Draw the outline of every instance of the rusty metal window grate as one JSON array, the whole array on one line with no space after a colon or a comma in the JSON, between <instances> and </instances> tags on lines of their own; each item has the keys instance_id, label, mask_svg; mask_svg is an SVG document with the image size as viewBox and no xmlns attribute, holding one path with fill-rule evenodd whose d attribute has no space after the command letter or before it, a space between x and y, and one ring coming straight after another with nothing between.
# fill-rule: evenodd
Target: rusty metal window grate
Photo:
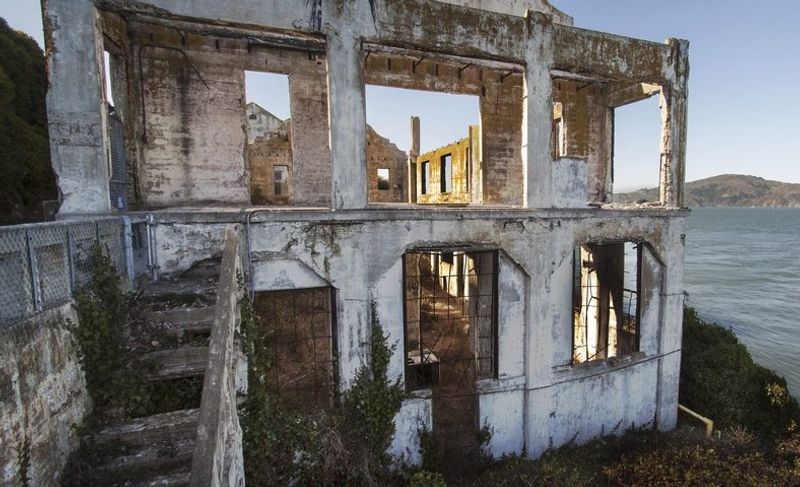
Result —
<instances>
[{"instance_id":1,"label":"rusty metal window grate","mask_svg":"<svg viewBox=\"0 0 800 487\"><path fill-rule=\"evenodd\" d=\"M337 384L335 361L336 353L335 320L335 292L332 287L281 291L255 292L254 310L261 326L267 326L270 333L269 345L272 349L272 362L267 374L267 389L288 405L305 411L320 409L332 405L335 399Z\"/></svg>"},{"instance_id":2,"label":"rusty metal window grate","mask_svg":"<svg viewBox=\"0 0 800 487\"><path fill-rule=\"evenodd\" d=\"M474 393L474 381L482 379L497 378L497 299L498 251L433 250L408 252L404 256L404 272L406 387L410 390L443 387L459 388L464 395Z\"/></svg>"},{"instance_id":3,"label":"rusty metal window grate","mask_svg":"<svg viewBox=\"0 0 800 487\"><path fill-rule=\"evenodd\" d=\"M640 304L639 300L641 281L642 244L637 242L604 242L600 243L587 243L576 248L573 263L573 355L572 360L574 364L628 354L639 350L640 323Z\"/></svg>"}]
</instances>

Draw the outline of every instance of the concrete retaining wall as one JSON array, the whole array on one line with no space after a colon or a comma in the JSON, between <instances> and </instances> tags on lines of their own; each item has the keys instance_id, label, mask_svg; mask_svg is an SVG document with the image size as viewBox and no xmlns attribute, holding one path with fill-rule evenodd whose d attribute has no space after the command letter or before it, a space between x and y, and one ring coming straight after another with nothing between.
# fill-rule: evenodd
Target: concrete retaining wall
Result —
<instances>
[{"instance_id":1,"label":"concrete retaining wall","mask_svg":"<svg viewBox=\"0 0 800 487\"><path fill-rule=\"evenodd\" d=\"M28 485L45 486L57 486L64 466L71 451L77 446L75 426L79 425L90 408L90 401L78 360L76 344L66 326L69 321L78 322L71 303L39 315L15 326L0 330L0 453L0 485L22 485L21 469L27 468ZM29 459L26 467L20 464L25 462L23 452L26 442L29 449Z\"/></svg>"}]
</instances>

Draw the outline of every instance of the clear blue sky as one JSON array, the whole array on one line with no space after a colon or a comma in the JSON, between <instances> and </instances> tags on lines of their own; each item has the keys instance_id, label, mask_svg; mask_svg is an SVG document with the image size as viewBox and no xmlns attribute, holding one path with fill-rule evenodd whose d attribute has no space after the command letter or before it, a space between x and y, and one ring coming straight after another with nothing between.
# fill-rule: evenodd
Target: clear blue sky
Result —
<instances>
[{"instance_id":1,"label":"clear blue sky","mask_svg":"<svg viewBox=\"0 0 800 487\"><path fill-rule=\"evenodd\" d=\"M800 91L793 86L800 77L800 0L773 0L761 3L737 0L553 0L553 4L574 17L577 26L661 42L669 36L689 39L691 60L687 179L692 180L724 173L751 174L771 179L800 183L800 151L793 146L800 138ZM477 98L367 87L367 119L372 126L406 150L409 143L409 116L421 116L423 150L463 137L468 123L478 123ZM617 115L617 190L623 190L652 184L657 181L659 116L656 99L622 108ZM0 14L14 28L25 31L42 44L42 33L39 0L0 0ZM249 82L248 98L278 112L288 110L288 94L275 97L273 93L286 93L285 81L276 82Z\"/></svg>"}]
</instances>

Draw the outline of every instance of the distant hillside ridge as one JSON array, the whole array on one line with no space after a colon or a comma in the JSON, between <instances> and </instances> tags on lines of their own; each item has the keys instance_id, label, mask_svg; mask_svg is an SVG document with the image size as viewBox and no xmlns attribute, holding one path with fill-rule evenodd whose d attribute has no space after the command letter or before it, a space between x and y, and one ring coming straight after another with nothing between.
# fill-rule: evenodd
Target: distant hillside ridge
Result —
<instances>
[{"instance_id":1,"label":"distant hillside ridge","mask_svg":"<svg viewBox=\"0 0 800 487\"><path fill-rule=\"evenodd\" d=\"M768 180L755 176L745 175L725 174L686 183L685 192L685 204L689 207L800 207L800 184L790 183ZM658 200L658 188L648 188L626 193L615 194L613 198L614 202L629 203L652 201Z\"/></svg>"}]
</instances>

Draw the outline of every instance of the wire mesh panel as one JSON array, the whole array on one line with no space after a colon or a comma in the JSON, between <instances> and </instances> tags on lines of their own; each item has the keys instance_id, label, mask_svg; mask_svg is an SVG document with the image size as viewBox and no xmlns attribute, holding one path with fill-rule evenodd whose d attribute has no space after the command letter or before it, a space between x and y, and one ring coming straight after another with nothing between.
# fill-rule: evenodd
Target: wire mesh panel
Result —
<instances>
[{"instance_id":1,"label":"wire mesh panel","mask_svg":"<svg viewBox=\"0 0 800 487\"><path fill-rule=\"evenodd\" d=\"M405 332L407 367L406 383L409 389L429 388L439 384L439 366L459 369L467 381L496 377L496 329L496 251L467 252L420 251L405 254Z\"/></svg>"},{"instance_id":2,"label":"wire mesh panel","mask_svg":"<svg viewBox=\"0 0 800 487\"><path fill-rule=\"evenodd\" d=\"M72 242L74 282L75 289L79 289L86 286L90 283L92 278L93 250L96 240L97 232L95 224L91 222L70 225L71 238Z\"/></svg>"},{"instance_id":3,"label":"wire mesh panel","mask_svg":"<svg viewBox=\"0 0 800 487\"><path fill-rule=\"evenodd\" d=\"M333 288L313 288L296 290L263 292L255 292L254 309L260 325L267 327L270 333L270 345L273 351L271 367L268 372L267 386L271 392L291 406L303 410L314 410L331 405L335 395L336 386L334 360L336 353L335 328L333 316Z\"/></svg>"},{"instance_id":4,"label":"wire mesh panel","mask_svg":"<svg viewBox=\"0 0 800 487\"><path fill-rule=\"evenodd\" d=\"M475 432L479 424L476 380L497 378L497 283L498 251L415 251L404 255L406 385L408 389L430 389L432 393L432 431L442 449L440 461L449 461L455 458L469 458L478 448Z\"/></svg>"},{"instance_id":5,"label":"wire mesh panel","mask_svg":"<svg viewBox=\"0 0 800 487\"><path fill-rule=\"evenodd\" d=\"M69 301L74 291L90 283L92 278L93 249L99 238L102 248L107 251L120 276L127 272L126 266L124 225L121 218L106 218L88 222L62 222L5 227L0 229L0 324L7 325Z\"/></svg>"},{"instance_id":6,"label":"wire mesh panel","mask_svg":"<svg viewBox=\"0 0 800 487\"><path fill-rule=\"evenodd\" d=\"M26 235L24 230L12 229L1 229L0 234L0 322L4 323L22 318L33 311L34 307L28 263Z\"/></svg>"},{"instance_id":7,"label":"wire mesh panel","mask_svg":"<svg viewBox=\"0 0 800 487\"><path fill-rule=\"evenodd\" d=\"M66 226L60 225L52 225L32 228L28 232L31 243L30 247L33 253L31 262L35 269L34 276L36 280L34 285L38 287L39 309L45 309L67 302L71 296L71 289L67 232Z\"/></svg>"},{"instance_id":8,"label":"wire mesh panel","mask_svg":"<svg viewBox=\"0 0 800 487\"><path fill-rule=\"evenodd\" d=\"M125 269L124 228L120 219L110 219L97 221L97 236L103 250L107 252L112 262L119 271L123 271Z\"/></svg>"},{"instance_id":9,"label":"wire mesh panel","mask_svg":"<svg viewBox=\"0 0 800 487\"><path fill-rule=\"evenodd\" d=\"M130 243L133 257L134 277L138 277L146 274L149 270L149 246L146 222L137 222L131 224L131 239Z\"/></svg>"}]
</instances>

